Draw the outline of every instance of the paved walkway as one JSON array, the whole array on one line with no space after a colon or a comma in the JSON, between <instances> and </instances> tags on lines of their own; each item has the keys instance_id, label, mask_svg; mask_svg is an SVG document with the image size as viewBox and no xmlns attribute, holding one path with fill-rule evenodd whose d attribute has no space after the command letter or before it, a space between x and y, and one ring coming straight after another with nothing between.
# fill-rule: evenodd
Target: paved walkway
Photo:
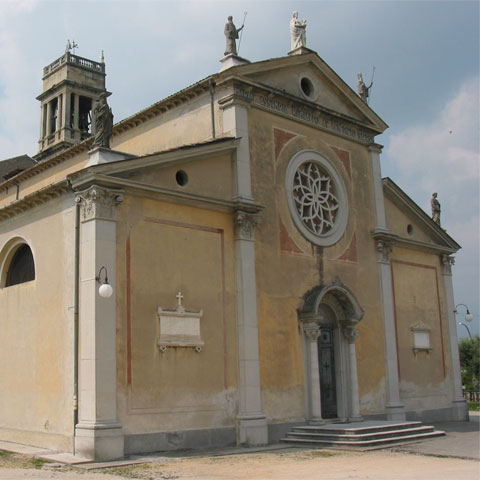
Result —
<instances>
[{"instance_id":1,"label":"paved walkway","mask_svg":"<svg viewBox=\"0 0 480 480\"><path fill-rule=\"evenodd\" d=\"M437 438L422 442L398 447L394 450L405 452L439 456L453 457L480 460L480 412L470 412L470 422L439 422L433 423L437 430L442 430L446 432L446 436Z\"/></svg>"}]
</instances>

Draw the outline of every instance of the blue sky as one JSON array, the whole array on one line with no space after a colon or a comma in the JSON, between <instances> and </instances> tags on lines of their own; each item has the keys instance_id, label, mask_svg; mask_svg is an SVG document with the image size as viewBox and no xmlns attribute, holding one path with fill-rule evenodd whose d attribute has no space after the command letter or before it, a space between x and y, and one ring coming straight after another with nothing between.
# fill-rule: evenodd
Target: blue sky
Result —
<instances>
[{"instance_id":1,"label":"blue sky","mask_svg":"<svg viewBox=\"0 0 480 480\"><path fill-rule=\"evenodd\" d=\"M369 81L375 65L375 75L370 105L391 128L376 140L385 146L382 158L382 174L390 177L429 214L431 193L436 190L442 206L442 225L463 247L456 256L454 271L455 301L467 304L474 315L471 331L479 333L479 130L479 2L475 1L266 1L118 1L96 1L0 0L0 158L36 153L39 134L39 103L35 98L41 91L41 69L63 54L67 38L79 44L75 54L96 60L104 49L107 72L107 88L113 93L109 100L117 121L219 70L224 44L223 28L227 15L232 15L237 26L241 25L244 13L248 11L239 53L251 62L286 55L290 47L289 22L293 10L298 10L300 18L307 18L307 46L317 52L354 90L358 71ZM463 337L467 330L460 326L458 332Z\"/></svg>"}]
</instances>

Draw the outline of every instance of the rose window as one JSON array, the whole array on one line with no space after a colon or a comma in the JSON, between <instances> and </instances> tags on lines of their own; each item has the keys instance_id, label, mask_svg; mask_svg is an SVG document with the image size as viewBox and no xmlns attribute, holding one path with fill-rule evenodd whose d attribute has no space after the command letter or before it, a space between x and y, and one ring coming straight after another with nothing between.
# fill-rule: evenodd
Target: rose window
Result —
<instances>
[{"instance_id":1,"label":"rose window","mask_svg":"<svg viewBox=\"0 0 480 480\"><path fill-rule=\"evenodd\" d=\"M321 170L316 163L309 162L302 165L298 168L294 176L293 195L294 200L297 211L302 221L309 231L317 235L322 236L328 233L334 226L335 219L339 208L339 203L335 193L335 187L330 176Z\"/></svg>"},{"instance_id":2,"label":"rose window","mask_svg":"<svg viewBox=\"0 0 480 480\"><path fill-rule=\"evenodd\" d=\"M312 150L303 150L295 155L291 160L287 168L286 177L286 186L288 205L293 221L302 234L310 241L316 245L325 246L333 245L343 236L348 220L348 199L342 178L334 165L324 157Z\"/></svg>"}]
</instances>

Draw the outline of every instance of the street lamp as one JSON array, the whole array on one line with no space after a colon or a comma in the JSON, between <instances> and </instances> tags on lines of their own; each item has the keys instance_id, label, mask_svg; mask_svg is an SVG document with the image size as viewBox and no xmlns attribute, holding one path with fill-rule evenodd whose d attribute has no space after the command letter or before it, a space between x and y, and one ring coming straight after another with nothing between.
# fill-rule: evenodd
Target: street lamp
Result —
<instances>
[{"instance_id":1,"label":"street lamp","mask_svg":"<svg viewBox=\"0 0 480 480\"><path fill-rule=\"evenodd\" d=\"M457 304L454 310L455 315L456 314L460 312L457 311L457 307L461 306L465 307L466 311L465 320L468 322L472 322L473 318L473 316L469 311L468 307L464 304L460 303L461 304Z\"/></svg>"},{"instance_id":2,"label":"street lamp","mask_svg":"<svg viewBox=\"0 0 480 480\"><path fill-rule=\"evenodd\" d=\"M466 328L469 335L470 339L472 339L472 337L469 329L467 325L461 322L458 322L458 324L464 326Z\"/></svg>"},{"instance_id":3,"label":"street lamp","mask_svg":"<svg viewBox=\"0 0 480 480\"><path fill-rule=\"evenodd\" d=\"M101 284L98 291L100 296L104 298L109 298L111 297L113 293L113 289L111 285L109 284L108 279L108 275L107 270L105 266L102 266L99 271L97 278L96 276L96 281ZM101 275L103 269L105 272L105 277L103 281L101 279Z\"/></svg>"}]
</instances>

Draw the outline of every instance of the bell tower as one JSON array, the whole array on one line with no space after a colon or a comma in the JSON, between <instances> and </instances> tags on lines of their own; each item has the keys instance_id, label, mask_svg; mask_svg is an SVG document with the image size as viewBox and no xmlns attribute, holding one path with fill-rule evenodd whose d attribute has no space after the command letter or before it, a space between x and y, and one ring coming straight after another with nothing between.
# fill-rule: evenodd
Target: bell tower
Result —
<instances>
[{"instance_id":1,"label":"bell tower","mask_svg":"<svg viewBox=\"0 0 480 480\"><path fill-rule=\"evenodd\" d=\"M36 161L42 160L84 140L95 132L94 105L102 93L106 92L105 83L106 74L103 53L100 63L73 54L69 51L73 48L68 41L65 54L43 69L43 91L37 98L41 104L39 152L35 157Z\"/></svg>"}]
</instances>

